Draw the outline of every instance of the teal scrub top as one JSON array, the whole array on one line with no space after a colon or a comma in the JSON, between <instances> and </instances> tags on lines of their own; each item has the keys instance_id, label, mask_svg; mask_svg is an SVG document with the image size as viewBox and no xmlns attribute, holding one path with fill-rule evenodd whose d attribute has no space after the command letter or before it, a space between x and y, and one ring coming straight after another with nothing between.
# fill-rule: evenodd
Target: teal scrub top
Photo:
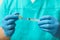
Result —
<instances>
[{"instance_id":1,"label":"teal scrub top","mask_svg":"<svg viewBox=\"0 0 60 40\"><path fill-rule=\"evenodd\" d=\"M55 17L57 19L59 19L60 3L60 0L35 0L32 4L32 1L30 0L3 0L3 2L1 6L0 7L0 20L1 18L0 22L0 26L1 24L2 19L6 16L17 12L21 14L20 15L24 17L25 18L35 18L39 19L41 17L45 15L49 15ZM16 21L16 25L14 34L12 35L11 40L60 40L57 38L53 37L50 33L43 31L41 31L43 30L39 28L38 23L39 22L33 22L33 21L18 19L20 20Z\"/></svg>"}]
</instances>

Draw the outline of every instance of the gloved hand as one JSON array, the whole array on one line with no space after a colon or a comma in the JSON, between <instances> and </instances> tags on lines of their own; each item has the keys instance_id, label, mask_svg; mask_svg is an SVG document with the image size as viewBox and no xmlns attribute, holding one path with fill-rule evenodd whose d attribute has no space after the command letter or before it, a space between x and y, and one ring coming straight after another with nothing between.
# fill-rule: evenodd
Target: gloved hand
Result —
<instances>
[{"instance_id":1,"label":"gloved hand","mask_svg":"<svg viewBox=\"0 0 60 40\"><path fill-rule=\"evenodd\" d=\"M9 15L5 17L2 21L2 27L4 31L5 36L11 37L15 30L15 25L16 27L15 21L19 20L18 19L18 15L15 15L19 13L17 13L15 14Z\"/></svg>"},{"instance_id":2,"label":"gloved hand","mask_svg":"<svg viewBox=\"0 0 60 40\"><path fill-rule=\"evenodd\" d=\"M51 16L47 15L45 16L44 16L40 18L40 22L38 22L38 24L41 29L50 33L54 36L56 37L60 34L58 34L59 32L57 31L60 31L59 28L60 27L59 24L58 20Z\"/></svg>"}]
</instances>

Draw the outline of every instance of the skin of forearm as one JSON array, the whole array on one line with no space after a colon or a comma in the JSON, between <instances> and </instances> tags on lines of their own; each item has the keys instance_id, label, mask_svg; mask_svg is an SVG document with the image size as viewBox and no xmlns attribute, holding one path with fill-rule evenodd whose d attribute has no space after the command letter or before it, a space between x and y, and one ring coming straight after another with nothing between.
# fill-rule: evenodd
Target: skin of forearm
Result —
<instances>
[{"instance_id":1,"label":"skin of forearm","mask_svg":"<svg viewBox=\"0 0 60 40\"><path fill-rule=\"evenodd\" d=\"M0 27L0 40L10 40L10 38L5 36L4 33L4 29L3 31L2 27Z\"/></svg>"}]
</instances>

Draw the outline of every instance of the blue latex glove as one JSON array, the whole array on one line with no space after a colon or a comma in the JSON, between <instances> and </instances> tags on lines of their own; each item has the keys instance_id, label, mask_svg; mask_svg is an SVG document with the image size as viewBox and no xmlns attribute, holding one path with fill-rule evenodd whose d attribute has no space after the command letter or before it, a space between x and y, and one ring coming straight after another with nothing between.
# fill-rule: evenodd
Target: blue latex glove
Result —
<instances>
[{"instance_id":1,"label":"blue latex glove","mask_svg":"<svg viewBox=\"0 0 60 40\"><path fill-rule=\"evenodd\" d=\"M60 30L58 30L59 26L59 24L58 20L53 17L52 17L48 15L45 16L44 15L41 19L40 17L40 22L38 22L39 27L43 30L48 32L55 36L59 36L58 35L59 32L56 31L59 31L60 31Z\"/></svg>"},{"instance_id":2,"label":"blue latex glove","mask_svg":"<svg viewBox=\"0 0 60 40\"><path fill-rule=\"evenodd\" d=\"M16 14L19 14L17 13L15 14L14 14L6 16L2 21L2 27L4 30L5 37L6 36L11 37L15 30L15 25L16 27L15 21L18 20L18 16Z\"/></svg>"}]
</instances>

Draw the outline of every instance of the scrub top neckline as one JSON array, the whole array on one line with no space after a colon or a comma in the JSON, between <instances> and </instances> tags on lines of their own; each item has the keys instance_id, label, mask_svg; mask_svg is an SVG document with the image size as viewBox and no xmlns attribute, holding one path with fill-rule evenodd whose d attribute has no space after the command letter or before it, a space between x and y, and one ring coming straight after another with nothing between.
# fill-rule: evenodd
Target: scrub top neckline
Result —
<instances>
[{"instance_id":1,"label":"scrub top neckline","mask_svg":"<svg viewBox=\"0 0 60 40\"><path fill-rule=\"evenodd\" d=\"M32 5L34 3L35 3L36 0L31 0Z\"/></svg>"}]
</instances>

